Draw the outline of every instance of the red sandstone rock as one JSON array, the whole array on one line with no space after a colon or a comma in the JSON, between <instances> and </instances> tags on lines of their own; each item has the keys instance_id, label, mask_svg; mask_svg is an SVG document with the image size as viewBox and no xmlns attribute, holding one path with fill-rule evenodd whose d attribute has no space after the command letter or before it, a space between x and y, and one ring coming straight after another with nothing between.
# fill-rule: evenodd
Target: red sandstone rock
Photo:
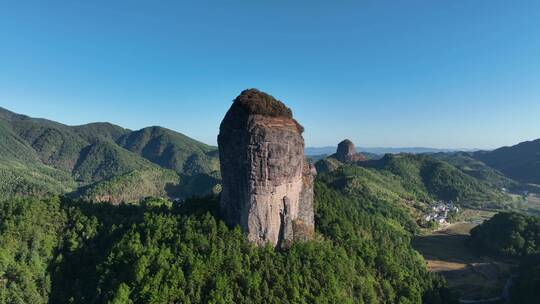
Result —
<instances>
[{"instance_id":1,"label":"red sandstone rock","mask_svg":"<svg viewBox=\"0 0 540 304\"><path fill-rule=\"evenodd\" d=\"M313 178L309 166L304 158L304 141L302 135L303 127L292 118L292 112L282 103L269 95L254 89L244 91L237 97L221 123L218 139L222 180L221 208L229 225L239 225L247 234L249 240L259 244L270 242L273 246L286 246L296 240L311 239L314 230L313 207Z\"/></svg>"}]
</instances>

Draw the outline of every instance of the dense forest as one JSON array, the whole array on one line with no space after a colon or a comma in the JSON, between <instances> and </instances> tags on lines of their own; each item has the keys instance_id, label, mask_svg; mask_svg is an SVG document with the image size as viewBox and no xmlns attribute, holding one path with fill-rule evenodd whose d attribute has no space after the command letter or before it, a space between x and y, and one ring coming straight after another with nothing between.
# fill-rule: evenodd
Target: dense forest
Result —
<instances>
[{"instance_id":1,"label":"dense forest","mask_svg":"<svg viewBox=\"0 0 540 304\"><path fill-rule=\"evenodd\" d=\"M520 266L517 274L513 281L510 291L512 303L538 303L538 299L540 287L540 218L513 212L499 213L489 220L471 230L470 245L480 252L500 257L518 259Z\"/></svg>"},{"instance_id":2,"label":"dense forest","mask_svg":"<svg viewBox=\"0 0 540 304\"><path fill-rule=\"evenodd\" d=\"M540 254L540 218L514 212L505 212L497 214L489 220L471 230L471 242L477 249L490 254L504 257L519 258L533 255Z\"/></svg>"},{"instance_id":3,"label":"dense forest","mask_svg":"<svg viewBox=\"0 0 540 304\"><path fill-rule=\"evenodd\" d=\"M219 216L217 197L192 199L180 205L159 199L146 199L136 205L91 203L56 197L45 199L10 199L0 203L0 303L280 303L451 303L455 300L446 287L443 279L427 272L423 258L410 246L412 224L398 207L389 202L369 202L367 197L346 196L343 192L319 180L316 184L316 210L317 236L315 240L296 244L286 250L276 250L270 247L257 247L249 243L237 227L227 227Z\"/></svg>"}]
</instances>

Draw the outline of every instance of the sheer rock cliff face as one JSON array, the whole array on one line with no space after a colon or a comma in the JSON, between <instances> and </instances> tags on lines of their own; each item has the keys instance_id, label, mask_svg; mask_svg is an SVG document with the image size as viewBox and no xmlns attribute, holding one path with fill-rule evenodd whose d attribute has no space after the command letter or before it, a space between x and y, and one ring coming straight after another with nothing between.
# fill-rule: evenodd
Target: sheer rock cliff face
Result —
<instances>
[{"instance_id":1,"label":"sheer rock cliff face","mask_svg":"<svg viewBox=\"0 0 540 304\"><path fill-rule=\"evenodd\" d=\"M334 155L335 158L340 161L344 163L357 162L355 161L365 160L364 156L356 153L356 149L353 143L348 139L346 139L341 142L338 145L336 153Z\"/></svg>"},{"instance_id":2,"label":"sheer rock cliff face","mask_svg":"<svg viewBox=\"0 0 540 304\"><path fill-rule=\"evenodd\" d=\"M314 233L313 196L313 175L304 157L304 141L302 135L303 128L293 119L290 109L269 95L250 88L238 96L221 123L218 139L222 180L221 207L226 220L231 225L239 225L247 234L249 240L259 244L270 242L273 246L288 246L293 241L310 239Z\"/></svg>"},{"instance_id":3,"label":"sheer rock cliff face","mask_svg":"<svg viewBox=\"0 0 540 304\"><path fill-rule=\"evenodd\" d=\"M337 150L335 155L338 160L342 162L349 162L353 160L356 153L356 150L354 145L350 140L346 139L344 140L338 144Z\"/></svg>"}]
</instances>

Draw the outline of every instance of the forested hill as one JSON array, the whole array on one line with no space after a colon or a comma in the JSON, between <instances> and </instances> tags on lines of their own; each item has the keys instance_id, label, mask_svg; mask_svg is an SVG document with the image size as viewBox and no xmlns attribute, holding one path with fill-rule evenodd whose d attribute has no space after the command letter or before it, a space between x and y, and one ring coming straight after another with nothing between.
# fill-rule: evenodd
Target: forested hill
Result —
<instances>
[{"instance_id":1,"label":"forested hill","mask_svg":"<svg viewBox=\"0 0 540 304\"><path fill-rule=\"evenodd\" d=\"M75 202L68 199L15 199L0 201L0 299L10 303L251 303L457 303L441 278L428 272L423 258L410 245L414 222L407 211L395 203L392 192L375 196L376 192L350 195L345 188L335 186L334 179L341 179L341 172L334 172L328 179L322 178L315 183L316 236L314 240L295 243L287 250L276 250L270 246L256 246L248 241L238 227L227 227L220 216L218 198L191 199L180 205L157 199L146 199L135 205L118 205Z\"/></svg>"},{"instance_id":2,"label":"forested hill","mask_svg":"<svg viewBox=\"0 0 540 304\"><path fill-rule=\"evenodd\" d=\"M480 160L492 167L500 171L509 177L521 182L525 183L540 184L540 139L536 139L536 140L523 142L513 146L500 148L492 151L480 151L472 154L475 158Z\"/></svg>"},{"instance_id":3,"label":"forested hill","mask_svg":"<svg viewBox=\"0 0 540 304\"><path fill-rule=\"evenodd\" d=\"M217 148L197 141L183 134L161 127L153 126L129 133L120 137L117 142L120 146L141 156L164 168L171 169L179 173L191 175L201 173L211 173L219 170L219 165Z\"/></svg>"},{"instance_id":4,"label":"forested hill","mask_svg":"<svg viewBox=\"0 0 540 304\"><path fill-rule=\"evenodd\" d=\"M459 204L474 207L484 207L498 205L509 198L498 189L477 178L464 173L454 166L444 161L438 160L428 155L396 154L397 155L388 154L378 160L372 160L358 163L358 165L368 168L372 168L381 171L390 173L398 178L405 189L410 192L415 194L419 199L434 199L455 202Z\"/></svg>"},{"instance_id":5,"label":"forested hill","mask_svg":"<svg viewBox=\"0 0 540 304\"><path fill-rule=\"evenodd\" d=\"M119 187L114 184L118 177L129 174L145 178L151 176L152 180L143 180L155 187L162 188L144 194L153 195L166 192L163 185L171 180L171 173L177 175L176 184L189 183L189 180L200 175L219 178L219 163L217 157L216 148L197 141L177 132L159 127L152 127L133 131L108 123L94 123L78 126L69 126L49 120L29 117L0 108L0 148L1 156L0 191L4 196L70 192L80 187L89 188L98 183L109 183L108 187L99 186L99 189L111 189ZM122 191L134 190L125 182ZM202 195L210 190L213 185L208 188L200 189ZM119 193L100 193L101 197ZM171 183L168 187L174 187L175 183Z\"/></svg>"},{"instance_id":6,"label":"forested hill","mask_svg":"<svg viewBox=\"0 0 540 304\"><path fill-rule=\"evenodd\" d=\"M470 246L482 254L486 254L501 258L516 260L519 262L519 267L509 286L509 302L513 304L537 304L540 294L540 218L536 216L532 216L516 213L505 213L497 214L489 220L478 226L473 229L469 241Z\"/></svg>"},{"instance_id":7,"label":"forested hill","mask_svg":"<svg viewBox=\"0 0 540 304\"><path fill-rule=\"evenodd\" d=\"M440 153L428 154L432 157L447 162L462 171L462 172L480 180L485 183L497 189L505 188L511 190L518 188L520 188L520 184L512 179L509 178L497 170L487 165L483 162L473 157L471 153L467 152L452 152L450 153Z\"/></svg>"}]
</instances>

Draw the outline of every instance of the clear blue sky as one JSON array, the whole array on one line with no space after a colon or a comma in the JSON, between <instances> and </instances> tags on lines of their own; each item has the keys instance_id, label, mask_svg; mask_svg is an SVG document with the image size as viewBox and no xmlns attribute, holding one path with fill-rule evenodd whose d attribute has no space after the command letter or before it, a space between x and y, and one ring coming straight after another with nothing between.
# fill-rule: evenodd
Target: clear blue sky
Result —
<instances>
[{"instance_id":1,"label":"clear blue sky","mask_svg":"<svg viewBox=\"0 0 540 304\"><path fill-rule=\"evenodd\" d=\"M16 112L52 119L68 124L108 121L133 129L151 125L161 125L215 145L219 124L231 101L244 88L257 87L282 100L293 109L295 116L306 128L305 137L308 146L334 145L346 136L361 146L422 146L456 148L492 148L540 137L540 1L455 0L395 1L192 1L21 1L0 1L0 105Z\"/></svg>"}]
</instances>

